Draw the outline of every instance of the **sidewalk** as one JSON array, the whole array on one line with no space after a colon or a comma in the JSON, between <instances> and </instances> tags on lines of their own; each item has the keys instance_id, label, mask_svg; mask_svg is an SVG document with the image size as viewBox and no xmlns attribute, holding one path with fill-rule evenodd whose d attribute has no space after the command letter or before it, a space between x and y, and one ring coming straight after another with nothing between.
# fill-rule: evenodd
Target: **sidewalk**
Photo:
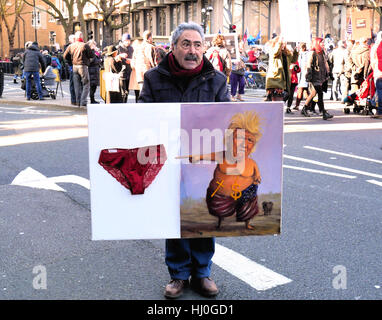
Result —
<instances>
[{"instance_id":1,"label":"sidewalk","mask_svg":"<svg viewBox=\"0 0 382 320\"><path fill-rule=\"evenodd\" d=\"M74 109L81 109L77 106L71 105L69 86L69 80L63 81L62 83L62 94L59 86L56 99L46 97L44 101L34 100L27 101L25 95L25 90L21 89L20 79L17 84L13 84L13 75L5 74L4 77L4 90L1 98L0 99L0 104L7 104L31 106L44 106ZM264 89L245 89L244 99L248 102L264 102L265 91ZM343 110L345 105L339 102L329 100L330 96L329 89L324 97L325 103L325 108L330 112L335 110L334 115L344 114ZM131 89L128 101L130 103L135 103L135 95ZM101 103L105 103L99 95L99 88L98 86L95 95L95 99ZM299 111L294 111L293 114L300 114ZM350 108L352 114L353 114L351 106ZM86 110L85 108L81 108L82 110ZM90 105L90 100L88 102ZM301 105L303 105L303 100ZM317 111L318 107L316 107Z\"/></svg>"}]
</instances>

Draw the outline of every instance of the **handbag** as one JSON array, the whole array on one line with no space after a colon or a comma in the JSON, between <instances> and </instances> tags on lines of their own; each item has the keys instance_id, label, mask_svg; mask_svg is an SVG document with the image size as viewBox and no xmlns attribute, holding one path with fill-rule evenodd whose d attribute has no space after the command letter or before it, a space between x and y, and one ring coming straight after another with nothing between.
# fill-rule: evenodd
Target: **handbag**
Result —
<instances>
[{"instance_id":1,"label":"handbag","mask_svg":"<svg viewBox=\"0 0 382 320\"><path fill-rule=\"evenodd\" d=\"M105 72L104 71L103 76L105 83L105 87L106 91L115 92L119 92L120 90L119 85L119 81L120 75L116 73L109 72Z\"/></svg>"}]
</instances>

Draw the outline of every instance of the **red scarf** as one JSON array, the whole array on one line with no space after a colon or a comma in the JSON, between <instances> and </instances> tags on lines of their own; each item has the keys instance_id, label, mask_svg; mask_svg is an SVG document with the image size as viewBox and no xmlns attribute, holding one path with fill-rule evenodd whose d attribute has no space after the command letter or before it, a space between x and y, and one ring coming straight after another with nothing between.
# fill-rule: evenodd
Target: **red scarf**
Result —
<instances>
[{"instance_id":1,"label":"red scarf","mask_svg":"<svg viewBox=\"0 0 382 320\"><path fill-rule=\"evenodd\" d=\"M200 73L202 69L203 65L203 59L200 65L193 69L185 69L180 66L176 60L172 52L168 55L168 57L170 73L175 76L178 77L191 77Z\"/></svg>"}]
</instances>

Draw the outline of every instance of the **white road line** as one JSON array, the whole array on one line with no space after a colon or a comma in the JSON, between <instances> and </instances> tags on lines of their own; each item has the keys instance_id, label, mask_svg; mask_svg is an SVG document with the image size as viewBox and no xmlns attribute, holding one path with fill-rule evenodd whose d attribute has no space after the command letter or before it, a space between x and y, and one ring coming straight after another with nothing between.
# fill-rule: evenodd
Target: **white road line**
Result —
<instances>
[{"instance_id":1,"label":"white road line","mask_svg":"<svg viewBox=\"0 0 382 320\"><path fill-rule=\"evenodd\" d=\"M356 159L368 161L382 164L382 161L365 157L358 156L346 153L339 152L331 150L325 149L309 146L304 146L304 148L314 150L323 152L330 153L347 157L355 158Z\"/></svg>"},{"instance_id":2,"label":"white road line","mask_svg":"<svg viewBox=\"0 0 382 320\"><path fill-rule=\"evenodd\" d=\"M215 253L212 259L213 262L220 267L246 283L257 290L261 291L270 289L274 287L292 282L292 280L265 267L232 250L229 249L216 243L215 246Z\"/></svg>"},{"instance_id":3,"label":"white road line","mask_svg":"<svg viewBox=\"0 0 382 320\"><path fill-rule=\"evenodd\" d=\"M353 179L357 177L355 176L348 175L336 173L323 171L319 170L305 168L292 166L287 165L283 165L284 168L287 168L296 170L305 171L309 172L322 174L326 175L335 176L343 178Z\"/></svg>"},{"instance_id":4,"label":"white road line","mask_svg":"<svg viewBox=\"0 0 382 320\"><path fill-rule=\"evenodd\" d=\"M364 171L348 168L340 166L334 165L329 164L313 160L297 157L286 155L284 153L284 158L309 163L320 166L346 171L358 174L372 177L380 179L382 179L382 175L372 173Z\"/></svg>"},{"instance_id":5,"label":"white road line","mask_svg":"<svg viewBox=\"0 0 382 320\"><path fill-rule=\"evenodd\" d=\"M368 182L382 187L382 182L381 181L371 180L365 180Z\"/></svg>"}]
</instances>

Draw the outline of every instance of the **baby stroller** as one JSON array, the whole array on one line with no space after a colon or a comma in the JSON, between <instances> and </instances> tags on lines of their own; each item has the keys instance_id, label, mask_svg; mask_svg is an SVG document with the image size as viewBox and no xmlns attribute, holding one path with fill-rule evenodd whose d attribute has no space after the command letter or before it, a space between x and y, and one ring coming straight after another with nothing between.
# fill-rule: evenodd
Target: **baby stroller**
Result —
<instances>
[{"instance_id":1,"label":"baby stroller","mask_svg":"<svg viewBox=\"0 0 382 320\"><path fill-rule=\"evenodd\" d=\"M42 93L44 98L49 97L53 99L56 99L55 87L56 83L55 80L56 77L53 73L54 77L54 78L47 72L45 72L43 76L40 77L40 82L42 90ZM40 99L39 98L36 86L33 77L32 79L31 86L32 84L31 93L31 99L36 100ZM21 89L26 90L26 80L22 78L21 85Z\"/></svg>"},{"instance_id":2,"label":"baby stroller","mask_svg":"<svg viewBox=\"0 0 382 320\"><path fill-rule=\"evenodd\" d=\"M353 104L353 112L357 114L370 115L374 115L373 109L376 109L375 100L374 98L376 89L373 75L372 71L368 76L362 83L360 88L354 94L349 95L345 98L344 102L349 104ZM344 108L344 114L350 114L350 108Z\"/></svg>"}]
</instances>

